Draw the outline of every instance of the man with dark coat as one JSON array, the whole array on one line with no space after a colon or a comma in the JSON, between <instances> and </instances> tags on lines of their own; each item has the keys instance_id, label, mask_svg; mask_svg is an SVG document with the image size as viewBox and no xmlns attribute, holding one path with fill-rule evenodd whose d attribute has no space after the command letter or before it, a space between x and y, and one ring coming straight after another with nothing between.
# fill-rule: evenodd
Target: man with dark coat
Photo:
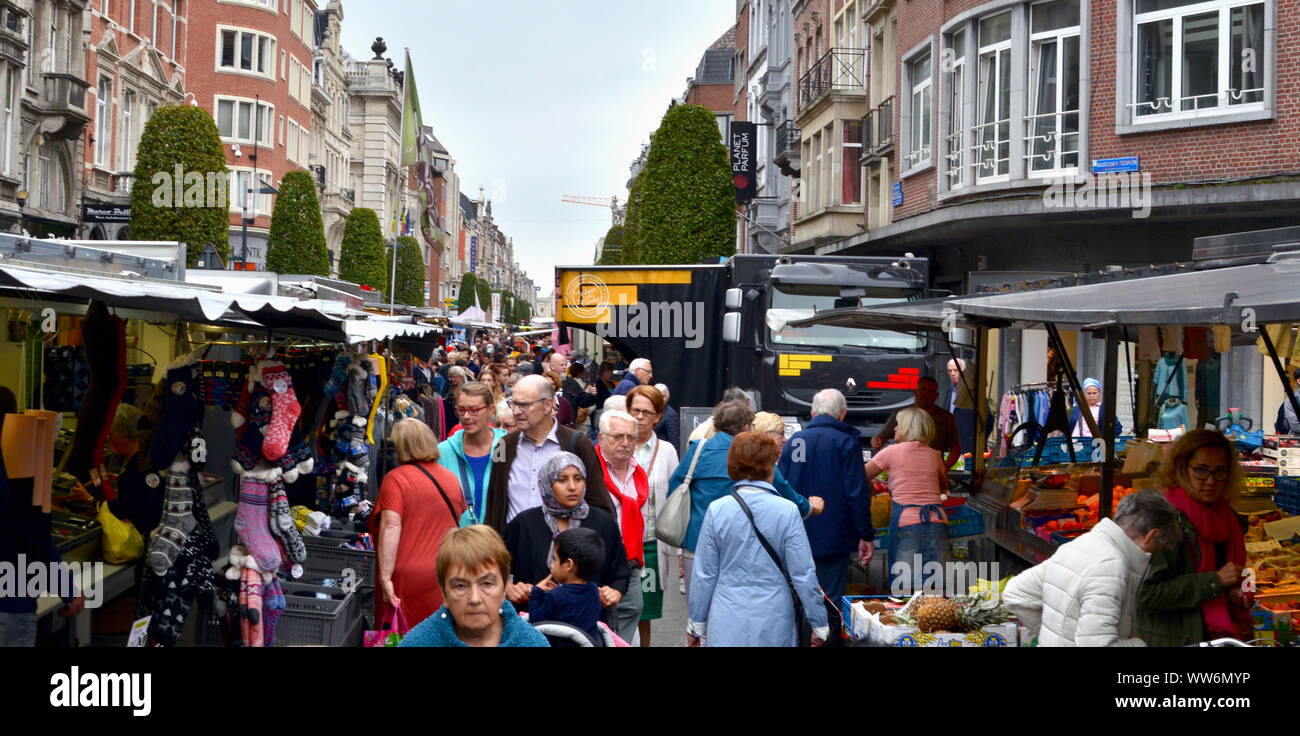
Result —
<instances>
[{"instance_id":1,"label":"man with dark coat","mask_svg":"<svg viewBox=\"0 0 1300 736\"><path fill-rule=\"evenodd\" d=\"M845 423L847 408L845 396L837 389L825 389L814 395L811 421L784 444L777 468L795 490L803 496L820 496L824 501L824 510L820 515L805 517L805 524L820 585L830 600L838 603L845 590L850 556L856 553L865 565L874 554L874 529L871 522L870 499L862 456L859 430ZM838 636L833 635L829 641L839 641Z\"/></svg>"}]
</instances>

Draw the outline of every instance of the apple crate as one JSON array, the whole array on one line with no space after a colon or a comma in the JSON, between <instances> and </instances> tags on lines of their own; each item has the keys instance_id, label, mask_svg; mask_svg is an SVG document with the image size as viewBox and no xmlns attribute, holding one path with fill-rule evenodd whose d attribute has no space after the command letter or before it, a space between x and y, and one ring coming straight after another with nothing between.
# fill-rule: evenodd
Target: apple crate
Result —
<instances>
[{"instance_id":1,"label":"apple crate","mask_svg":"<svg viewBox=\"0 0 1300 736\"><path fill-rule=\"evenodd\" d=\"M303 539L307 549L307 558L303 563L304 577L327 579L341 579L345 577L345 570L353 570L359 589L373 589L375 585L376 555L375 550L359 550L348 547L348 538L356 535L318 537L305 535Z\"/></svg>"}]
</instances>

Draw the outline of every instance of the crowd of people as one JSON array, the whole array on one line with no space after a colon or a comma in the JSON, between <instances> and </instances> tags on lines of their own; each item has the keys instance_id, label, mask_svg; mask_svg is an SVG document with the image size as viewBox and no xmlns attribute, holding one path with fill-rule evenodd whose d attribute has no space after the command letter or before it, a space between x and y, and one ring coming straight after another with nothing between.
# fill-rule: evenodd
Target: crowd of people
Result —
<instances>
[{"instance_id":1,"label":"crowd of people","mask_svg":"<svg viewBox=\"0 0 1300 736\"><path fill-rule=\"evenodd\" d=\"M547 646L568 642L596 646L650 646L652 622L663 618L666 580L686 595L687 625L659 636L684 636L687 646L816 646L841 644L838 609L853 558L867 565L876 553L870 482L883 474L892 500L886 559L919 563L892 570L891 587L914 590L927 563L948 561L948 528L943 506L950 471L962 450L961 397L955 381L941 405L939 383L926 377L917 384L915 405L896 411L869 444L875 453L863 463L861 431L847 423L847 399L835 388L816 393L808 421L789 437L782 417L758 411L746 391L730 388L678 455L678 421L648 359L583 363L547 346L480 341L435 357L422 372L429 393L443 400L458 422L441 439L427 423L405 418L393 430L400 467L385 477L377 505L377 617L385 621L397 608L413 626L401 646ZM1048 645L1174 645L1245 634L1250 620L1239 588L1244 562L1243 537L1227 499L1241 473L1234 448L1217 432L1187 433L1170 452L1158 477L1166 490L1125 496L1115 514L1038 566L1014 578L1004 594L1009 608ZM678 549L659 541L655 523L675 489L689 488L689 518Z\"/></svg>"}]
</instances>

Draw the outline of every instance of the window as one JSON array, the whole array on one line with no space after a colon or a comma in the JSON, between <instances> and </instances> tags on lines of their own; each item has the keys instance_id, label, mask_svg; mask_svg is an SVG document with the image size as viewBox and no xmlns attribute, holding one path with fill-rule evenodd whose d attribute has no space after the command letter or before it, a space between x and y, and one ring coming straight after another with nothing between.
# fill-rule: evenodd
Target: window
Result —
<instances>
[{"instance_id":1,"label":"window","mask_svg":"<svg viewBox=\"0 0 1300 736\"><path fill-rule=\"evenodd\" d=\"M121 170L129 170L134 168L135 106L136 94L131 90L125 90L122 102L122 124L119 136L121 143Z\"/></svg>"},{"instance_id":2,"label":"window","mask_svg":"<svg viewBox=\"0 0 1300 736\"><path fill-rule=\"evenodd\" d=\"M129 9L128 12L129 17L128 22L128 27L132 33L136 32L136 5L138 0L127 0Z\"/></svg>"},{"instance_id":3,"label":"window","mask_svg":"<svg viewBox=\"0 0 1300 736\"><path fill-rule=\"evenodd\" d=\"M1137 0L1134 39L1134 119L1193 117L1206 111L1223 112L1249 107L1262 108L1265 90L1264 3L1235 0L1213 0L1209 2L1190 0Z\"/></svg>"},{"instance_id":4,"label":"window","mask_svg":"<svg viewBox=\"0 0 1300 736\"><path fill-rule=\"evenodd\" d=\"M38 148L38 174L37 207L49 208L51 203L50 197L51 191L50 185L51 171L51 161L52 153L50 144L48 140Z\"/></svg>"},{"instance_id":5,"label":"window","mask_svg":"<svg viewBox=\"0 0 1300 736\"><path fill-rule=\"evenodd\" d=\"M910 135L906 169L930 163L931 158L932 110L931 87L931 54L926 52L909 64L910 95L909 102L910 124L909 133Z\"/></svg>"},{"instance_id":6,"label":"window","mask_svg":"<svg viewBox=\"0 0 1300 736\"><path fill-rule=\"evenodd\" d=\"M1080 49L1078 0L1057 0L1031 6L1030 93L1030 113L1027 120L1027 153L1030 173L1077 168L1079 153Z\"/></svg>"},{"instance_id":7,"label":"window","mask_svg":"<svg viewBox=\"0 0 1300 736\"><path fill-rule=\"evenodd\" d=\"M274 77L275 41L272 37L250 31L227 29L222 28L220 32L220 41L218 65L221 70L250 72L266 76Z\"/></svg>"},{"instance_id":8,"label":"window","mask_svg":"<svg viewBox=\"0 0 1300 736\"><path fill-rule=\"evenodd\" d=\"M259 145L269 147L273 145L273 133L274 107L265 103L258 104L255 100L219 97L216 101L216 121L220 136L227 142L246 143L251 144L255 142ZM257 108L255 116L253 108Z\"/></svg>"},{"instance_id":9,"label":"window","mask_svg":"<svg viewBox=\"0 0 1300 736\"><path fill-rule=\"evenodd\" d=\"M288 128L286 151L286 155L289 161L296 163L300 162L299 137L300 126L291 119L287 122Z\"/></svg>"},{"instance_id":10,"label":"window","mask_svg":"<svg viewBox=\"0 0 1300 736\"><path fill-rule=\"evenodd\" d=\"M271 185L270 174L260 170L255 181L252 169L237 169L232 166L229 170L228 180L230 189L228 200L231 212L243 212L247 205L247 217L256 217L260 213L271 213L271 195L252 192L248 190ZM255 186L254 181L258 182Z\"/></svg>"},{"instance_id":11,"label":"window","mask_svg":"<svg viewBox=\"0 0 1300 736\"><path fill-rule=\"evenodd\" d=\"M289 0L290 8L290 24L291 32L301 38L300 31L301 19L302 11L301 0Z\"/></svg>"},{"instance_id":12,"label":"window","mask_svg":"<svg viewBox=\"0 0 1300 736\"><path fill-rule=\"evenodd\" d=\"M1009 176L1010 150L1011 12L980 20L978 28L979 42L979 118L976 127L976 151L975 160L977 180Z\"/></svg>"},{"instance_id":13,"label":"window","mask_svg":"<svg viewBox=\"0 0 1300 736\"><path fill-rule=\"evenodd\" d=\"M843 125L843 143L841 156L842 164L841 205L860 205L862 201L862 188L863 174L861 161L863 136L863 124L861 120L844 120Z\"/></svg>"},{"instance_id":14,"label":"window","mask_svg":"<svg viewBox=\"0 0 1300 736\"><path fill-rule=\"evenodd\" d=\"M94 163L101 166L106 164L109 150L111 131L111 123L110 114L112 83L111 78L101 75L96 93L96 115Z\"/></svg>"},{"instance_id":15,"label":"window","mask_svg":"<svg viewBox=\"0 0 1300 736\"><path fill-rule=\"evenodd\" d=\"M966 159L963 141L965 136L964 125L965 88L966 76L965 71L966 35L964 31L959 31L951 36L949 43L952 61L952 70L947 72L948 81L946 107L947 133L944 150L944 161L946 168L947 185L950 190L960 188L963 182L964 164Z\"/></svg>"},{"instance_id":16,"label":"window","mask_svg":"<svg viewBox=\"0 0 1300 736\"><path fill-rule=\"evenodd\" d=\"M183 0L174 0L172 16L172 24L170 44L170 58L176 59L178 45L177 44L179 22L179 18L183 12Z\"/></svg>"},{"instance_id":17,"label":"window","mask_svg":"<svg viewBox=\"0 0 1300 736\"><path fill-rule=\"evenodd\" d=\"M6 67L5 72L3 110L3 140L0 140L0 145L3 149L3 172L6 176L12 173L12 147L14 131L14 124L13 109L15 93L15 73L13 67Z\"/></svg>"},{"instance_id":18,"label":"window","mask_svg":"<svg viewBox=\"0 0 1300 736\"><path fill-rule=\"evenodd\" d=\"M152 8L150 40L156 47L158 26L158 7L157 0L153 0Z\"/></svg>"}]
</instances>

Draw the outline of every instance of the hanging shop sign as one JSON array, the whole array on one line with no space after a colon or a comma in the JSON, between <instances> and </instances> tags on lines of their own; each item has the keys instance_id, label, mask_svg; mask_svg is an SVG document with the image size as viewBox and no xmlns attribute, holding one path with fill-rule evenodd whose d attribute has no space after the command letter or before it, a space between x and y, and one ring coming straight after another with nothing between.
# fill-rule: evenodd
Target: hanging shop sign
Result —
<instances>
[{"instance_id":1,"label":"hanging shop sign","mask_svg":"<svg viewBox=\"0 0 1300 736\"><path fill-rule=\"evenodd\" d=\"M734 121L730 122L730 156L737 203L742 204L748 203L756 196L756 186L754 164L754 148L756 140L756 126L753 122Z\"/></svg>"},{"instance_id":2,"label":"hanging shop sign","mask_svg":"<svg viewBox=\"0 0 1300 736\"><path fill-rule=\"evenodd\" d=\"M82 221L98 223L120 223L129 224L131 220L131 205L120 205L83 203L82 210Z\"/></svg>"}]
</instances>

